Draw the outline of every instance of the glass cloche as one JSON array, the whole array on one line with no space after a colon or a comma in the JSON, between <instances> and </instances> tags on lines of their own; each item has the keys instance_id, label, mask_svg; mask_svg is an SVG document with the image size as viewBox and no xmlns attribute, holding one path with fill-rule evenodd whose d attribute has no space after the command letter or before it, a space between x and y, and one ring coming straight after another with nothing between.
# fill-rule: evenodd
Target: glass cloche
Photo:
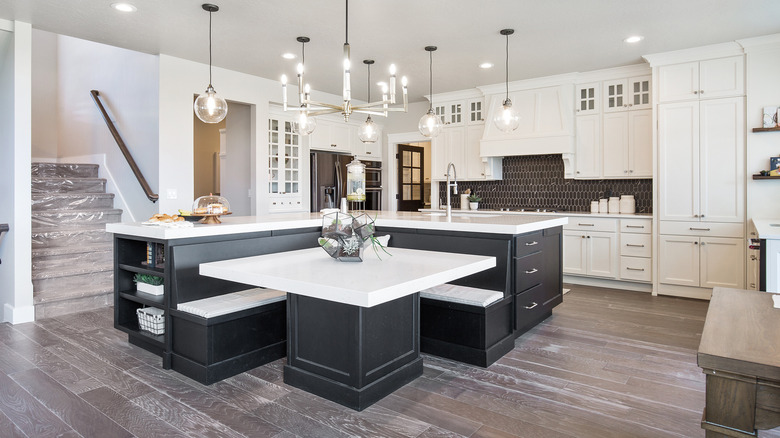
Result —
<instances>
[{"instance_id":1,"label":"glass cloche","mask_svg":"<svg viewBox=\"0 0 780 438\"><path fill-rule=\"evenodd\" d=\"M346 197L348 201L359 202L365 202L366 198L365 183L366 176L365 175L365 165L357 159L355 159L346 166L347 170L347 184Z\"/></svg>"},{"instance_id":2,"label":"glass cloche","mask_svg":"<svg viewBox=\"0 0 780 438\"><path fill-rule=\"evenodd\" d=\"M193 203L192 210L192 214L196 216L205 216L200 222L203 223L221 223L217 216L230 214L230 205L226 198L217 195L209 194L211 195L198 197Z\"/></svg>"}]
</instances>

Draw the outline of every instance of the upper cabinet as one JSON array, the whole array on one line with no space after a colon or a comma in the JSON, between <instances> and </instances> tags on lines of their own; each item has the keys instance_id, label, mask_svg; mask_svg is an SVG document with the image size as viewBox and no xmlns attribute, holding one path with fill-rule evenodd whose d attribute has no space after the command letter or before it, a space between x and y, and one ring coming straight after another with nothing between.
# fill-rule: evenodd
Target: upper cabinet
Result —
<instances>
[{"instance_id":1,"label":"upper cabinet","mask_svg":"<svg viewBox=\"0 0 780 438\"><path fill-rule=\"evenodd\" d=\"M650 104L651 93L650 88L651 78L650 74L645 76L607 81L604 81L603 85L604 105L603 109L605 113L610 112L632 110L651 109L651 102Z\"/></svg>"},{"instance_id":2,"label":"upper cabinet","mask_svg":"<svg viewBox=\"0 0 780 438\"><path fill-rule=\"evenodd\" d=\"M310 149L350 154L354 155L361 159L376 161L382 161L382 157L383 137L381 132L382 126L376 126L380 131L379 140L374 143L363 143L359 140L358 131L364 120L362 117L355 117L359 122L354 121L346 122L337 118L333 119L322 117L317 117L317 128L308 136ZM360 116L359 113L354 116Z\"/></svg>"},{"instance_id":3,"label":"upper cabinet","mask_svg":"<svg viewBox=\"0 0 780 438\"><path fill-rule=\"evenodd\" d=\"M722 58L668 65L663 65L658 67L659 103L677 101L706 99L724 97L740 96L744 95L744 56L731 56Z\"/></svg>"},{"instance_id":4,"label":"upper cabinet","mask_svg":"<svg viewBox=\"0 0 780 438\"><path fill-rule=\"evenodd\" d=\"M598 81L594 83L582 84L576 86L576 95L575 99L576 109L575 109L577 116L593 114L600 114L600 91L601 85Z\"/></svg>"},{"instance_id":5,"label":"upper cabinet","mask_svg":"<svg viewBox=\"0 0 780 438\"><path fill-rule=\"evenodd\" d=\"M268 124L268 185L269 199L268 212L299 211L303 210L302 195L302 152L301 138L293 128L292 116L281 112L271 111L269 115Z\"/></svg>"},{"instance_id":6,"label":"upper cabinet","mask_svg":"<svg viewBox=\"0 0 780 438\"><path fill-rule=\"evenodd\" d=\"M434 96L434 103L433 108L435 113L441 120L443 126L454 126L480 124L484 124L484 110L483 112L484 102L482 98L460 98L456 100L439 103L440 96Z\"/></svg>"}]
</instances>

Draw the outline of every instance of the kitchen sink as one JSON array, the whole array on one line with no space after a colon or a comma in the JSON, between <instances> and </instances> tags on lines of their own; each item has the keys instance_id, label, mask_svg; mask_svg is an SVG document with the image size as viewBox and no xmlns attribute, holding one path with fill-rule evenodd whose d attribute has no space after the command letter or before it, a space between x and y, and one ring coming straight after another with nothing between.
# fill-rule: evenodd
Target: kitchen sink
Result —
<instances>
[{"instance_id":1,"label":"kitchen sink","mask_svg":"<svg viewBox=\"0 0 780 438\"><path fill-rule=\"evenodd\" d=\"M454 217L476 217L487 218L499 216L499 215L484 214L474 213L465 213L453 212L452 215ZM434 216L441 217L446 216L446 213L440 212L432 212L430 213L423 213L423 215L430 216Z\"/></svg>"}]
</instances>

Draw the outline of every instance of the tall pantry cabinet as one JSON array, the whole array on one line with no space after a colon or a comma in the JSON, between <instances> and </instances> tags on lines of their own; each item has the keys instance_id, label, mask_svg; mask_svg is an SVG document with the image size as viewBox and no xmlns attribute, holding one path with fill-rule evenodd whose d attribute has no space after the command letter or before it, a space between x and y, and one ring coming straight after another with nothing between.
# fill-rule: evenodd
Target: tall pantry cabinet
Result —
<instances>
[{"instance_id":1,"label":"tall pantry cabinet","mask_svg":"<svg viewBox=\"0 0 780 438\"><path fill-rule=\"evenodd\" d=\"M710 59L671 63L657 62L653 65L657 80L657 164L656 183L658 235L657 293L709 299L713 287L745 288L745 136L744 57L740 54ZM651 63L658 60L659 55L653 55Z\"/></svg>"}]
</instances>

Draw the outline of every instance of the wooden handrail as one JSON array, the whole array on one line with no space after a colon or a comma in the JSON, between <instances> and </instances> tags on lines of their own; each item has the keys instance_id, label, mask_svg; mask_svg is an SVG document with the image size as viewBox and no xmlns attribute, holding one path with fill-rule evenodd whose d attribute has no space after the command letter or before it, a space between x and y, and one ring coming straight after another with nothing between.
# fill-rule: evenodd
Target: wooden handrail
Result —
<instances>
[{"instance_id":1,"label":"wooden handrail","mask_svg":"<svg viewBox=\"0 0 780 438\"><path fill-rule=\"evenodd\" d=\"M147 197L150 201L155 202L159 199L159 195L152 192L152 191L148 183L144 177L120 135L101 102L99 96L99 92L96 90L91 90L90 92L93 99L100 111L108 127L120 150L126 159L130 167L141 186Z\"/></svg>"}]
</instances>

